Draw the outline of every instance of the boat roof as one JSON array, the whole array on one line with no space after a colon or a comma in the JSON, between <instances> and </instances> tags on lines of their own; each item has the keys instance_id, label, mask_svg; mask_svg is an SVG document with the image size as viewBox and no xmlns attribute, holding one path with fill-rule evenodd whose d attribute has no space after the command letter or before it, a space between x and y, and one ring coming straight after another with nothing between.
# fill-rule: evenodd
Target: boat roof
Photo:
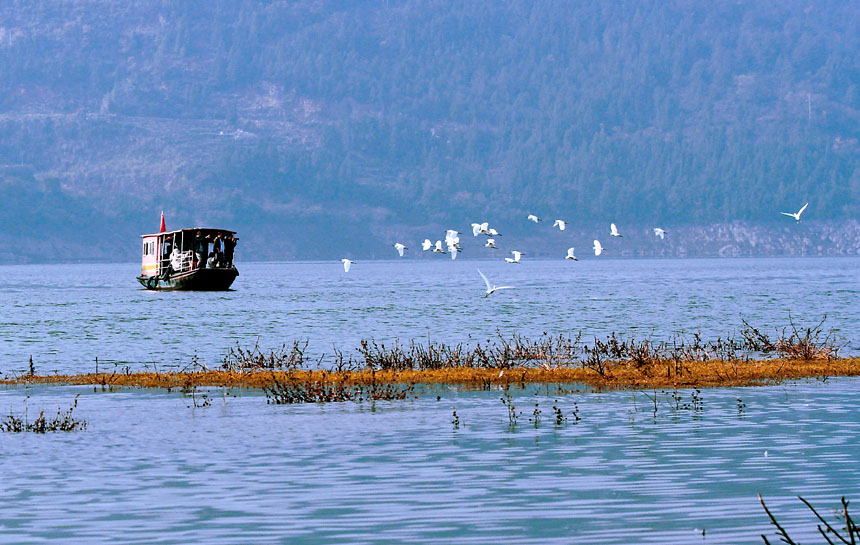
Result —
<instances>
[{"instance_id":1,"label":"boat roof","mask_svg":"<svg viewBox=\"0 0 860 545\"><path fill-rule=\"evenodd\" d=\"M144 234L140 237L146 237L161 236L185 232L201 232L204 236L209 235L216 235L220 233L227 235L235 235L236 231L227 230L227 229L200 227L192 227L194 228L179 229L158 233Z\"/></svg>"}]
</instances>

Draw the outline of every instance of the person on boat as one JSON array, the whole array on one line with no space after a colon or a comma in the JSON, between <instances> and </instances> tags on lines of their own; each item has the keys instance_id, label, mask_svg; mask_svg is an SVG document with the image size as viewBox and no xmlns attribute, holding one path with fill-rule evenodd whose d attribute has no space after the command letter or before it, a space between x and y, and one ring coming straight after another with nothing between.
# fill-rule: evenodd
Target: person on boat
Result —
<instances>
[{"instance_id":1,"label":"person on boat","mask_svg":"<svg viewBox=\"0 0 860 545\"><path fill-rule=\"evenodd\" d=\"M217 263L217 258L216 253L213 251L209 253L209 256L206 264L208 268L215 268Z\"/></svg>"},{"instance_id":2,"label":"person on boat","mask_svg":"<svg viewBox=\"0 0 860 545\"><path fill-rule=\"evenodd\" d=\"M224 240L221 232L218 232L216 236L213 241L213 251L216 256L216 266L221 267L224 261L222 251L223 244Z\"/></svg>"},{"instance_id":3,"label":"person on boat","mask_svg":"<svg viewBox=\"0 0 860 545\"><path fill-rule=\"evenodd\" d=\"M205 268L207 255L208 242L201 232L197 231L195 235L194 247L195 257L196 255L197 268Z\"/></svg>"},{"instance_id":4,"label":"person on boat","mask_svg":"<svg viewBox=\"0 0 860 545\"><path fill-rule=\"evenodd\" d=\"M233 263L234 249L236 245L237 241L232 235L228 235L224 241L224 266L228 268L233 267Z\"/></svg>"},{"instance_id":5,"label":"person on boat","mask_svg":"<svg viewBox=\"0 0 860 545\"><path fill-rule=\"evenodd\" d=\"M170 264L174 271L181 271L182 259L181 253L177 247L174 247L170 255Z\"/></svg>"}]
</instances>

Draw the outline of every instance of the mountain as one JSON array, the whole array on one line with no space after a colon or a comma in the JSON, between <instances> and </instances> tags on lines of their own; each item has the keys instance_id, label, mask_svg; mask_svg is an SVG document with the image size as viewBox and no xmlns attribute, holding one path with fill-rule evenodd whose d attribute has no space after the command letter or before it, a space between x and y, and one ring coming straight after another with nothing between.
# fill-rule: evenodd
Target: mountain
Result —
<instances>
[{"instance_id":1,"label":"mountain","mask_svg":"<svg viewBox=\"0 0 860 545\"><path fill-rule=\"evenodd\" d=\"M854 223L860 201L860 3L844 1L824 3L797 0L721 3L691 1L543 2L364 1L88 0L8 0L0 6L0 194L5 209L0 222L0 261L137 260L139 234L156 229L163 209L170 228L201 225L239 230L242 259L298 259L389 256L394 238L414 244L450 226L465 231L472 220L492 221L542 254L556 251L553 244L530 234L527 213L566 218L584 246L612 221L645 232L656 223L689 239L689 244L670 246L672 255L714 254L726 246L716 233L773 232L793 224L778 214L811 202L807 218L820 222L827 241L797 250L795 232L762 247L737 241L739 253L853 253L859 244Z\"/></svg>"}]
</instances>

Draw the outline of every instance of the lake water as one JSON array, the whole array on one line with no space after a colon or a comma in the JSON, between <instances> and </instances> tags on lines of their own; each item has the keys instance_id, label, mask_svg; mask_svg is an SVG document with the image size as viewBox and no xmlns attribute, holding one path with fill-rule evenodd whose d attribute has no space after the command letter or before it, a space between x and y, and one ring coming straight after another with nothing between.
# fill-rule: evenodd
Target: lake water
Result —
<instances>
[{"instance_id":1,"label":"lake water","mask_svg":"<svg viewBox=\"0 0 860 545\"><path fill-rule=\"evenodd\" d=\"M860 351L860 314L856 313L860 283L860 258L806 259L592 260L531 260L515 266L499 261L451 261L444 259L358 263L346 274L339 263L242 264L232 292L149 292L136 283L139 265L0 266L0 366L0 374L25 371L31 355L38 372L91 372L97 356L103 365L141 369L154 363L161 369L186 367L194 358L210 367L218 365L231 346L253 347L258 338L261 348L275 348L295 340L308 340L309 357L331 354L332 344L349 354L363 337L385 342L415 338L457 343L517 332L528 336L582 332L585 340L612 332L641 336L669 337L675 331L699 332L708 339L740 329L742 317L766 330L789 325L789 312L802 324L811 325L828 315L827 325L851 342L847 351ZM485 287L476 269L480 269L494 284L516 286L484 299Z\"/></svg>"},{"instance_id":2,"label":"lake water","mask_svg":"<svg viewBox=\"0 0 860 545\"><path fill-rule=\"evenodd\" d=\"M131 389L106 392L90 387L15 387L0 389L0 414L65 410L80 393L77 416L88 420L88 430L65 434L1 434L0 542L180 543L762 543L759 534L772 532L755 495L760 492L797 541L816 542L815 519L794 496L803 495L828 515L841 496L860 499L858 379L826 379L770 387L703 390L694 404L692 392L595 392L572 385L513 389L510 393L521 415L512 427L500 392L440 387L408 401L274 406L260 392L208 390L208 406L196 408L189 394ZM322 354L333 344L349 351L364 337L469 341L500 332L526 334L583 332L586 337L608 333L665 336L681 329L713 337L740 327L740 315L765 328L787 325L788 311L806 325L824 316L857 353L860 321L856 314L860 259L530 261L518 266L481 261L360 262L346 275L338 263L252 264L243 266L234 291L223 293L152 293L137 289L134 265L0 266L0 374L24 371L31 354L38 373L92 371L96 355L107 366L185 366L194 358L213 367L234 343L273 347L295 339L308 339L311 353ZM495 283L517 286L484 299L478 267ZM567 419L557 425L551 407L555 404Z\"/></svg>"}]
</instances>

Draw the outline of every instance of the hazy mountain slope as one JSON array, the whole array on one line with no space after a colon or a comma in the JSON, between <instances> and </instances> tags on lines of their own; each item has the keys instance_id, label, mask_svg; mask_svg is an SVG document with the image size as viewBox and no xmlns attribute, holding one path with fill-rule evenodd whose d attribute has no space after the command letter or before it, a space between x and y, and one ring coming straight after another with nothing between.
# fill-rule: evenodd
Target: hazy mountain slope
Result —
<instances>
[{"instance_id":1,"label":"hazy mountain slope","mask_svg":"<svg viewBox=\"0 0 860 545\"><path fill-rule=\"evenodd\" d=\"M449 225L464 228L480 217L505 225L511 235L526 237L525 212L568 218L572 233L601 233L610 219L643 230L653 223L705 237L715 231L699 227L739 220L767 232L779 213L811 200L810 217L826 221L840 243L821 252L851 250L855 230L838 226L856 215L860 198L860 89L860 5L851 2L813 3L792 0L711 6L700 2L615 2L599 5L564 2L342 2L130 1L9 2L0 5L0 165L0 188L6 196L3 241L14 234L6 225L32 226L14 238L63 241L63 258L137 257L137 234L155 227L162 208L171 227L192 224L224 225L242 230L244 256L268 259L384 255L393 237L419 239ZM0 260L39 259L46 252L19 252L17 246L40 247L35 240L6 249ZM65 232L69 225L113 248L108 253ZM716 241L703 240L697 251L694 236L684 251L713 253ZM794 253L776 241L764 253Z\"/></svg>"}]
</instances>

